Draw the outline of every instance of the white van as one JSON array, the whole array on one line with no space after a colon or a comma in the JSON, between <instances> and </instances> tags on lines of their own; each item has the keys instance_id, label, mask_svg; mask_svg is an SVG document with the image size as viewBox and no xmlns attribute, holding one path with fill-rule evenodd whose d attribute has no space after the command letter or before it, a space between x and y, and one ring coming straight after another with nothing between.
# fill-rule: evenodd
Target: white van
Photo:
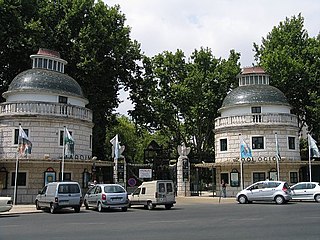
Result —
<instances>
[{"instance_id":1,"label":"white van","mask_svg":"<svg viewBox=\"0 0 320 240\"><path fill-rule=\"evenodd\" d=\"M83 200L81 189L79 183L75 182L51 182L44 186L44 188L40 191L36 198L35 202L37 210L44 209L50 209L50 213L55 213L57 209L66 208L74 208L75 212L80 212L80 208L82 204Z\"/></svg>"},{"instance_id":2,"label":"white van","mask_svg":"<svg viewBox=\"0 0 320 240\"><path fill-rule=\"evenodd\" d=\"M156 181L143 182L129 197L129 206L136 205L143 205L150 210L154 209L158 205L164 205L166 209L171 209L176 202L175 200L174 183L170 180L154 180Z\"/></svg>"}]
</instances>

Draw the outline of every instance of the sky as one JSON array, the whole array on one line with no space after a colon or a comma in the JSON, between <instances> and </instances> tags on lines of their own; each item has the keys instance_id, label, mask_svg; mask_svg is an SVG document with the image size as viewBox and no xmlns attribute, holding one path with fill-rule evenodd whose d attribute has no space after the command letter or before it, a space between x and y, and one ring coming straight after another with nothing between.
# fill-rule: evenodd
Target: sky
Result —
<instances>
[{"instance_id":1,"label":"sky","mask_svg":"<svg viewBox=\"0 0 320 240\"><path fill-rule=\"evenodd\" d=\"M177 49L181 49L187 58L195 49L206 48L210 48L215 57L224 59L228 58L230 50L233 49L241 54L240 62L241 67L252 66L254 60L253 43L261 44L262 38L267 36L273 27L277 26L288 17L297 16L300 12L304 18L304 27L307 31L310 37L316 37L320 32L320 0L103 0L107 5L112 6L117 4L120 5L120 10L126 17L125 25L128 25L131 29L131 40L137 40L141 45L141 52L150 57L165 51L176 52ZM121 92L120 97L123 101L117 110L121 114L127 114L127 110L134 108L128 99L127 101L128 93Z\"/></svg>"}]
</instances>

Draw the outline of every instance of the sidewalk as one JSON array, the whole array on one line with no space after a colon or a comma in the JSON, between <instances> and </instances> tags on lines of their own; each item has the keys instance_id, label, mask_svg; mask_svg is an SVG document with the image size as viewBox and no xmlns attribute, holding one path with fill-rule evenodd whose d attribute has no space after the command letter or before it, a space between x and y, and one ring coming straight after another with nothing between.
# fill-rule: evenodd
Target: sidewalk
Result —
<instances>
[{"instance_id":1,"label":"sidewalk","mask_svg":"<svg viewBox=\"0 0 320 240\"><path fill-rule=\"evenodd\" d=\"M182 197L178 196L180 197L176 197L176 199L177 205L181 205L196 204L196 203L201 204L223 204L236 203L236 201L234 197L230 198L220 198L217 196L214 197L210 196L200 196ZM39 213L44 212L41 210L37 210L34 204L22 204L20 205L14 205L12 209L8 212L1 212L0 215L6 215L11 214L9 215L18 214Z\"/></svg>"}]
</instances>

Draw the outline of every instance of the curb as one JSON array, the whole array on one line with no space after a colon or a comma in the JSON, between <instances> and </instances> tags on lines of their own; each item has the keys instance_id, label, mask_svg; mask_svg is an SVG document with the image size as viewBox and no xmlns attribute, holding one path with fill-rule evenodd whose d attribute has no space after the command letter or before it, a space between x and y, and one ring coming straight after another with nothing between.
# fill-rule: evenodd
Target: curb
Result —
<instances>
[{"instance_id":1,"label":"curb","mask_svg":"<svg viewBox=\"0 0 320 240\"><path fill-rule=\"evenodd\" d=\"M237 203L235 199L236 198L229 198L211 197L207 197L189 196L191 197L177 196L176 199L177 205L181 205L196 204L194 203L201 204L228 204ZM11 215L27 214L36 213L41 213L44 211L42 210L37 210L35 206L35 205L28 204L30 205L14 205L10 211L6 212L2 212L1 211L0 216Z\"/></svg>"}]
</instances>

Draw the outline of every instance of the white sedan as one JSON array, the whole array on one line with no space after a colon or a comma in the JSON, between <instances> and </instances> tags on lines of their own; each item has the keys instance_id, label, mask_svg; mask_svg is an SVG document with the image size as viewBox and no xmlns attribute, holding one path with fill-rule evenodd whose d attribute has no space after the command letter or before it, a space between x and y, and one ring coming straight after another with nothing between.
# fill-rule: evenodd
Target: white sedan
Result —
<instances>
[{"instance_id":1,"label":"white sedan","mask_svg":"<svg viewBox=\"0 0 320 240\"><path fill-rule=\"evenodd\" d=\"M320 202L320 186L318 182L300 182L296 184L292 186L291 185L292 195L292 200L312 200L318 202Z\"/></svg>"},{"instance_id":2,"label":"white sedan","mask_svg":"<svg viewBox=\"0 0 320 240\"><path fill-rule=\"evenodd\" d=\"M5 212L10 211L13 205L13 202L11 197L0 197L0 212Z\"/></svg>"}]
</instances>

